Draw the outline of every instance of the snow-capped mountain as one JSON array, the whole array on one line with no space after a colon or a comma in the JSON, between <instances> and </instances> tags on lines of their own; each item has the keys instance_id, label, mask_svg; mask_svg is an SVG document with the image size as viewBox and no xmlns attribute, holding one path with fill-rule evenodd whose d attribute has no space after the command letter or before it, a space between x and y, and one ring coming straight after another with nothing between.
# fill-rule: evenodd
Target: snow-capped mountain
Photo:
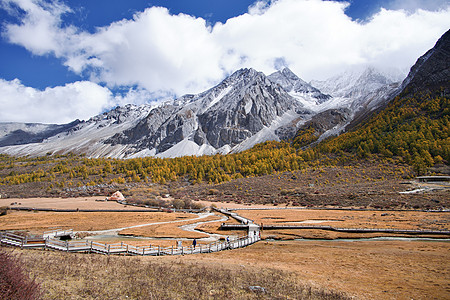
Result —
<instances>
[{"instance_id":1,"label":"snow-capped mountain","mask_svg":"<svg viewBox=\"0 0 450 300\"><path fill-rule=\"evenodd\" d=\"M118 107L110 111L92 118L87 121L77 121L64 125L55 125L29 124L29 127L34 128L33 135L41 135L46 134L48 128L52 128L56 126L63 126L65 130L59 130L53 134L47 136L42 140L37 142L33 139L23 141L10 146L0 147L0 152L12 155L21 155L42 156L48 153L57 154L65 154L70 152L84 154L90 157L100 157L104 156L117 157L123 157L130 145L111 146L103 143L104 139L136 125L139 120L148 115L152 108L150 105L144 105L138 106L129 104L123 107ZM14 128L8 123L0 123L0 132L3 130L4 134L0 139L0 143L10 140L13 140L22 135L22 130L18 130Z\"/></svg>"},{"instance_id":2,"label":"snow-capped mountain","mask_svg":"<svg viewBox=\"0 0 450 300\"><path fill-rule=\"evenodd\" d=\"M84 153L90 157L98 157L102 156L122 158L145 156L172 157L187 155L198 155L241 151L266 140L278 140L286 137L287 132L278 130L284 126L295 128L298 121L310 117L312 112L304 108L302 104L291 96L279 85L268 79L264 74L251 69L241 69L208 91L195 95L186 95L174 101L170 101L153 108L148 105L120 107L70 127L37 143L1 147L0 152L15 155L44 155L49 152L60 154L71 152ZM5 138L9 138L17 133L13 131L0 138L0 142Z\"/></svg>"},{"instance_id":3,"label":"snow-capped mountain","mask_svg":"<svg viewBox=\"0 0 450 300\"><path fill-rule=\"evenodd\" d=\"M404 75L400 71L387 73L376 69L373 67L366 67L368 68L350 69L336 76L330 78L325 81L311 81L312 84L323 92L329 94L334 98L358 99L385 86L393 83L402 81L404 79Z\"/></svg>"},{"instance_id":4,"label":"snow-capped mountain","mask_svg":"<svg viewBox=\"0 0 450 300\"><path fill-rule=\"evenodd\" d=\"M323 94L321 91L304 81L296 75L288 68L284 68L283 70L275 72L268 76L271 81L278 84L282 86L284 90L299 101L305 106L313 110L317 110L319 104L321 104L332 98L330 95Z\"/></svg>"},{"instance_id":5,"label":"snow-capped mountain","mask_svg":"<svg viewBox=\"0 0 450 300\"><path fill-rule=\"evenodd\" d=\"M383 107L396 95L400 92L400 85L401 81L404 77L403 73L397 70L392 70L389 72L383 72L372 67L360 69L350 69L337 76L332 77L325 81L311 81L311 83L322 91L330 94L332 98L321 105L321 109L318 113L331 110L333 114L341 114L344 108L345 112L344 117L334 120L341 120L333 124L324 133L323 131L326 126L321 128L319 132L322 137L317 140L319 141L326 137L339 134L345 131L354 125L364 120L372 114L376 110ZM320 115L316 119L321 120Z\"/></svg>"},{"instance_id":6,"label":"snow-capped mountain","mask_svg":"<svg viewBox=\"0 0 450 300\"><path fill-rule=\"evenodd\" d=\"M0 147L4 146L17 145L29 143L38 143L49 137L53 136L61 132L63 132L78 124L81 121L76 120L70 123L62 125L52 124L28 123L22 123L10 122L0 123Z\"/></svg>"},{"instance_id":7,"label":"snow-capped mountain","mask_svg":"<svg viewBox=\"0 0 450 300\"><path fill-rule=\"evenodd\" d=\"M400 92L399 83L394 81L393 76L384 74L372 68L344 73L327 81L313 81L310 85L301 79L290 70L286 68L267 76L253 69L240 69L214 87L200 94L183 96L175 100L156 105L130 105L119 107L85 121L77 121L64 125L22 124L0 123L0 153L37 156L47 154L82 153L90 157L104 157L127 158L147 156L166 157L174 157L188 155L208 155L218 153L229 153L242 151L267 140L292 139L298 130L308 126L317 129L319 139L344 132L350 124L363 120L373 111L385 105L392 97Z\"/></svg>"},{"instance_id":8,"label":"snow-capped mountain","mask_svg":"<svg viewBox=\"0 0 450 300\"><path fill-rule=\"evenodd\" d=\"M233 74L218 85L201 94L184 96L174 103L153 110L134 127L117 134L104 142L112 145L125 144L134 144L140 154L168 157L203 154L228 153L238 148L242 150L251 147L257 143L267 140L280 139L274 132L279 127L289 123L305 114L301 109L302 105L288 94L278 85L269 80L264 74L251 69L241 69ZM257 135L260 137L250 142L251 138ZM261 131L265 133L258 135Z\"/></svg>"}]
</instances>

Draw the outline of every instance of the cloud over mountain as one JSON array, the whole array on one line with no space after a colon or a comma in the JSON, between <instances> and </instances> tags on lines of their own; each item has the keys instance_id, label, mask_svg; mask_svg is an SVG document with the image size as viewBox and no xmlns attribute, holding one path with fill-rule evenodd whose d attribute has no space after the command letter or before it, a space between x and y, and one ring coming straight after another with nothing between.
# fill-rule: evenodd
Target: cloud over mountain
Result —
<instances>
[{"instance_id":1,"label":"cloud over mountain","mask_svg":"<svg viewBox=\"0 0 450 300\"><path fill-rule=\"evenodd\" d=\"M254 4L247 13L230 19L225 23L208 24L204 19L183 14L172 15L168 9L160 7L151 7L134 15L132 19L124 19L89 32L63 21L64 17L73 13L70 7L60 1L22 0L1 0L2 7L17 18L17 22L3 24L3 35L9 42L22 46L35 55L53 55L61 60L69 69L98 84L105 85L109 88L135 86L151 93L180 95L199 92L217 83L227 75L242 67L252 67L268 74L283 66L287 66L306 80L327 78L350 66L371 65L382 69L394 66L406 72L419 55L431 47L434 43L450 26L450 4L438 10L429 11L418 8L407 10L382 9L363 22L353 20L344 13L349 3L315 0L293 0L261 1ZM25 99L26 104L32 99Z\"/></svg>"}]
</instances>

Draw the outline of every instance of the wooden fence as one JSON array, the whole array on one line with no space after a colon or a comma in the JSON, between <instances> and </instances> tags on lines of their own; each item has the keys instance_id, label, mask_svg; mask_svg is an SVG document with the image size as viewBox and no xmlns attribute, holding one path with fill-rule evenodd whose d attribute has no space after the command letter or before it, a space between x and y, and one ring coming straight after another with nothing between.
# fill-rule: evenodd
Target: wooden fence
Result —
<instances>
[{"instance_id":1,"label":"wooden fence","mask_svg":"<svg viewBox=\"0 0 450 300\"><path fill-rule=\"evenodd\" d=\"M36 248L69 252L73 252L96 253L108 255L112 254L131 255L149 255L153 256L170 255L181 255L190 254L209 253L245 247L254 243L260 240L260 236L252 236L248 235L236 238L232 238L229 242L225 241L219 241L208 244L199 244L195 247L191 246L178 248L173 246L169 247L151 246L135 246L126 244L122 242L114 244L106 244L85 240L62 241L51 237L44 238L43 236L22 236L7 232L0 232L0 241L2 245L18 247L22 249L31 248Z\"/></svg>"},{"instance_id":2,"label":"wooden fence","mask_svg":"<svg viewBox=\"0 0 450 300\"><path fill-rule=\"evenodd\" d=\"M323 225L324 226L316 225L315 226L309 225L263 225L260 230L269 230L292 229L303 229L324 230L341 232L360 233L386 233L409 234L427 234L450 235L450 231L442 230L417 230L403 229L381 228L341 228ZM246 229L246 226L241 224L222 224L221 227L222 230L242 230Z\"/></svg>"}]
</instances>

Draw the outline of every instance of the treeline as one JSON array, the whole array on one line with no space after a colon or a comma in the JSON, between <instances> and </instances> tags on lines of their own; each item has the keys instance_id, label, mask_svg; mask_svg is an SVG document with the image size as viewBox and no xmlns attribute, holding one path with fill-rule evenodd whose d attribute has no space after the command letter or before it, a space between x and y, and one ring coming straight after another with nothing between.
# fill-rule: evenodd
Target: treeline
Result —
<instances>
[{"instance_id":1,"label":"treeline","mask_svg":"<svg viewBox=\"0 0 450 300\"><path fill-rule=\"evenodd\" d=\"M105 158L90 159L80 156L73 155L57 156L50 156L36 159L30 158L17 158L4 155L0 155L0 184L20 184L30 182L53 182L52 187L65 187L87 185L93 185L104 183L151 182L163 184L169 181L174 181L180 178L184 178L194 183L206 182L215 184L239 178L265 175L280 172L298 170L308 162L317 159L318 153L311 149L304 151L295 149L288 142L271 142L263 143L243 152L229 155L198 156L190 156L170 159L154 158L150 157L129 159L125 160Z\"/></svg>"},{"instance_id":2,"label":"treeline","mask_svg":"<svg viewBox=\"0 0 450 300\"><path fill-rule=\"evenodd\" d=\"M395 157L408 164L412 165L418 174L423 174L430 166L443 161L450 162L450 108L449 99L445 97L432 97L427 94L413 97L394 99L384 111L370 119L368 123L353 131L322 142L315 147L303 150L299 147L314 140L311 131L295 142L265 142L243 152L229 155L191 156L169 159L147 157L123 160L106 158L90 159L72 154L60 156L46 156L37 158L19 157L0 155L0 185L12 185L33 182L51 182L48 188L93 185L105 183L150 182L163 184L180 179L185 179L195 183L205 182L215 184L235 179L298 170L309 164L335 164L342 160L346 160L355 155L361 159L372 157Z\"/></svg>"},{"instance_id":3,"label":"treeline","mask_svg":"<svg viewBox=\"0 0 450 300\"><path fill-rule=\"evenodd\" d=\"M316 149L321 153L339 153L343 151L353 153L362 159L375 154L387 157L397 156L407 163L413 166L415 171L419 174L425 173L427 168L443 161L450 162L450 141L449 137L450 127L450 99L445 97L432 97L428 94L405 98L395 98L386 109L374 117L367 123L354 131L343 134L336 138L330 139L319 144Z\"/></svg>"}]
</instances>

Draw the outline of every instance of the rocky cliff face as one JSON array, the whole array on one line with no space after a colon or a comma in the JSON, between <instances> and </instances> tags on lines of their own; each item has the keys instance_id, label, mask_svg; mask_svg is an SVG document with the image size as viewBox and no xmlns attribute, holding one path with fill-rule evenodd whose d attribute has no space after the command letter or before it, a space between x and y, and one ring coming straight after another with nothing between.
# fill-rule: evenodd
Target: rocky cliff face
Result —
<instances>
[{"instance_id":1,"label":"rocky cliff face","mask_svg":"<svg viewBox=\"0 0 450 300\"><path fill-rule=\"evenodd\" d=\"M268 76L271 81L276 83L282 86L284 90L294 97L298 99L300 102L305 101L309 98L314 98L315 104L320 104L332 98L330 95L324 94L319 90L301 79L296 75L288 68L284 68L283 70L275 72Z\"/></svg>"},{"instance_id":2,"label":"rocky cliff face","mask_svg":"<svg viewBox=\"0 0 450 300\"><path fill-rule=\"evenodd\" d=\"M407 77L403 82L401 87L403 95L413 94L419 91L426 92L436 92L448 95L450 92L450 29L436 42L435 46L418 59L415 64L411 69Z\"/></svg>"},{"instance_id":3,"label":"rocky cliff face","mask_svg":"<svg viewBox=\"0 0 450 300\"><path fill-rule=\"evenodd\" d=\"M192 142L199 146L206 146L222 152L228 152L234 147L263 129L270 126L275 119L282 116L289 111L294 111L303 107L300 103L286 93L283 88L269 80L264 74L251 69L241 69L233 74L218 85L203 93L196 95L188 95L181 98L177 101L178 105L169 104L153 109L147 117L142 120L134 127L115 135L105 142L112 144L134 144L138 150L149 149L155 149L155 154L163 153L181 142Z\"/></svg>"}]
</instances>

